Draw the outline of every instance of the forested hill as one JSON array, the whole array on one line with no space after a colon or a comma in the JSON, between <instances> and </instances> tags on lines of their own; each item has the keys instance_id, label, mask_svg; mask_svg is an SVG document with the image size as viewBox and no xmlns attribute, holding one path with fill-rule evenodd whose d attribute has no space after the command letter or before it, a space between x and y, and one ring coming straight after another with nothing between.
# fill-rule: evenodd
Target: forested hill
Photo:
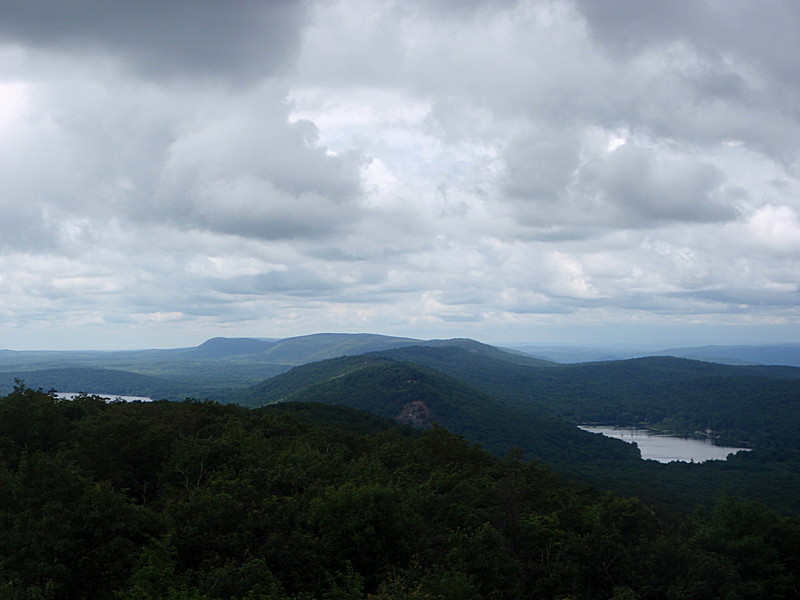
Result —
<instances>
[{"instance_id":1,"label":"forested hill","mask_svg":"<svg viewBox=\"0 0 800 600\"><path fill-rule=\"evenodd\" d=\"M129 394L180 400L189 397L227 399L226 390L245 387L286 371L295 366L336 357L360 355L365 353L409 346L458 347L477 355L500 357L519 364L539 365L548 363L521 353L508 352L470 339L436 340L420 340L371 334L351 334L321 333L282 339L236 338L212 338L195 347L183 348L102 352L96 351L14 351L0 350L0 393L10 393L16 379L24 379L46 389L54 388L64 392L121 393L104 387L111 383L102 371L117 371L121 380L132 381L136 375L157 378L161 383L142 381L142 389ZM77 375L70 380L65 369L74 369ZM95 369L97 377L91 380L88 369Z\"/></svg>"},{"instance_id":2,"label":"forested hill","mask_svg":"<svg viewBox=\"0 0 800 600\"><path fill-rule=\"evenodd\" d=\"M786 514L800 514L800 454L798 402L800 395L800 369L788 367L732 366L665 357L570 365L563 365L508 352L470 340L432 340L414 346L414 340L365 335L323 334L283 340L220 339L189 349L113 353L78 353L65 362L63 354L32 353L37 369L20 370L25 361L17 354L0 356L0 384L4 376L10 392L18 374L33 386L62 391L112 393L181 400L190 397L256 405L278 401L321 401L351 405L384 416L414 418L424 427L435 421L503 457L512 448L521 448L524 456L549 461L561 471L614 490L651 494L652 500L684 510L733 490L741 497L761 499ZM680 432L711 431L723 440L751 445L755 451L714 465L641 465L634 447L581 432L573 425L588 422L615 424L647 424ZM291 363L334 352L354 355L292 367ZM357 354L359 349L384 347L380 353Z\"/></svg>"},{"instance_id":3,"label":"forested hill","mask_svg":"<svg viewBox=\"0 0 800 600\"><path fill-rule=\"evenodd\" d=\"M526 457L547 461L561 472L605 488L645 495L661 505L687 510L733 490L741 497L761 500L788 514L800 514L800 479L794 471L800 466L800 452L787 445L777 454L766 445L735 459L702 465L662 464L639 460L636 447L582 431L560 416L585 406L619 416L619 398L632 402L648 402L647 390L635 387L622 395L628 384L617 380L624 374L657 387L674 380L679 373L694 373L675 388L675 395L684 402L688 413L699 419L708 408L703 395L693 399L688 393L697 374L717 366L663 358L613 365L622 368L598 384L592 372L581 376L581 368L530 367L475 354L460 348L417 347L381 353L327 360L301 366L247 389L232 400L253 407L277 402L312 401L350 406L422 427L434 422L477 442L500 457L518 447ZM799 422L790 409L779 404L773 414L757 405L758 396L750 396L754 404L741 414L747 415L748 435L755 439L760 432L784 428L787 436L794 435ZM776 384L776 394L798 380L756 378L752 390L742 389L741 398L759 391L761 385ZM743 383L733 376L723 380L741 388ZM408 358L417 362L400 362L388 356ZM660 399L646 406L659 406Z\"/></svg>"},{"instance_id":4,"label":"forested hill","mask_svg":"<svg viewBox=\"0 0 800 600\"><path fill-rule=\"evenodd\" d=\"M0 598L50 600L392 600L564 598L579 600L638 598L642 600L730 598L759 599L796 597L800 582L800 524L755 504L724 499L708 510L691 517L665 514L641 501L568 485L539 463L497 458L440 427L410 434L391 423L350 409L305 404L281 405L254 410L208 402L107 403L88 396L67 402L20 386L0 402Z\"/></svg>"},{"instance_id":5,"label":"forested hill","mask_svg":"<svg viewBox=\"0 0 800 600\"><path fill-rule=\"evenodd\" d=\"M533 412L515 407L429 368L395 361L374 354L329 360L304 365L245 390L242 396L235 398L241 404L256 407L278 402L319 402L357 408L410 426L426 428L435 423L481 444L500 457L515 449L520 449L525 457L538 459L561 465L583 462L614 462L620 464L637 462L640 456L636 448L628 444L584 432L563 421L551 418L541 412Z\"/></svg>"},{"instance_id":6,"label":"forested hill","mask_svg":"<svg viewBox=\"0 0 800 600\"><path fill-rule=\"evenodd\" d=\"M761 447L800 448L797 432L800 425L800 367L733 366L669 357L658 357L568 365L529 366L470 353L456 347L442 348L409 347L380 353L381 356L427 366L518 407L532 408L574 423L594 422L621 425L645 424L685 433L711 429L726 439Z\"/></svg>"}]
</instances>

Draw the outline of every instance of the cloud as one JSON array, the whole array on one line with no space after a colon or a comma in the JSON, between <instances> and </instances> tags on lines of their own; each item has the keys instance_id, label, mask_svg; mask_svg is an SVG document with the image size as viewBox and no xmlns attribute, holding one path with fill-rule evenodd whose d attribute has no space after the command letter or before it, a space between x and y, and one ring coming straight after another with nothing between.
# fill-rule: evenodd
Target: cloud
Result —
<instances>
[{"instance_id":1,"label":"cloud","mask_svg":"<svg viewBox=\"0 0 800 600\"><path fill-rule=\"evenodd\" d=\"M800 7L790 0L778 0L770 4L769 8L745 2L723 4L709 0L677 0L667 4L652 0L611 0L601 4L586 0L577 0L580 12L588 21L593 35L622 55L672 43L677 40L689 43L708 54L729 55L737 62L757 67L762 75L792 86L798 72L800 42L797 35L800 28Z\"/></svg>"},{"instance_id":2,"label":"cloud","mask_svg":"<svg viewBox=\"0 0 800 600\"><path fill-rule=\"evenodd\" d=\"M711 162L684 156L677 157L632 143L624 143L611 149L593 148L590 140L567 130L560 135L546 129L526 138L518 138L506 154L507 175L504 190L511 200L510 209L522 227L529 228L538 239L578 239L603 235L612 229L654 227L673 222L695 223L732 221L738 214L736 206L742 191L726 183L724 171Z\"/></svg>"},{"instance_id":3,"label":"cloud","mask_svg":"<svg viewBox=\"0 0 800 600\"><path fill-rule=\"evenodd\" d=\"M726 139L739 139L789 166L797 159L798 122L792 107L799 100L800 46L800 7L792 1L776 1L769 8L745 2L723 4L709 0L680 0L666 4L655 1L616 0L600 3L578 0L577 5L587 23L593 39L597 40L615 62L634 66L634 79L647 84L641 91L641 123L663 134L671 134L705 143L721 142ZM668 90L670 86L675 88L675 97L667 104Z\"/></svg>"},{"instance_id":4,"label":"cloud","mask_svg":"<svg viewBox=\"0 0 800 600\"><path fill-rule=\"evenodd\" d=\"M179 227L195 227L237 235L268 238L299 237L322 235L358 219L361 158L352 151L336 155L316 145L316 127L310 122L287 123L288 108L281 99L268 91L239 103L236 99L219 114L190 122L168 147L159 183L144 216L166 216Z\"/></svg>"},{"instance_id":5,"label":"cloud","mask_svg":"<svg viewBox=\"0 0 800 600\"><path fill-rule=\"evenodd\" d=\"M15 334L0 346L24 345L25 335L47 347L48 335L67 344L87 333L108 346L146 343L148 332L167 345L187 345L213 335L292 335L330 329L365 330L409 335L537 338L538 332L579 334L579 326L608 336L622 330L699 332L699 327L789 323L780 335L789 335L797 315L791 305L800 275L800 180L798 176L798 9L794 3L776 1L769 9L745 3L628 1L370 2L366 0L229 2L110 2L6 2L0 26L0 311Z\"/></svg>"},{"instance_id":6,"label":"cloud","mask_svg":"<svg viewBox=\"0 0 800 600\"><path fill-rule=\"evenodd\" d=\"M766 205L758 209L749 217L746 227L748 239L761 248L772 254L788 257L796 256L800 249L800 218L796 209L789 206L780 206Z\"/></svg>"},{"instance_id":7,"label":"cloud","mask_svg":"<svg viewBox=\"0 0 800 600\"><path fill-rule=\"evenodd\" d=\"M256 3L245 0L232 0L223 5L212 0L173 0L167 3L156 0L141 0L134 3L117 0L94 2L90 0L31 0L24 2L3 2L0 35L9 41L55 53L71 53L89 57L101 55L112 56L143 76L166 82L187 78L207 78L238 81L247 81L275 74L290 64L298 48L300 32L306 17L304 3L284 0Z\"/></svg>"},{"instance_id":8,"label":"cloud","mask_svg":"<svg viewBox=\"0 0 800 600\"><path fill-rule=\"evenodd\" d=\"M650 150L632 145L626 144L615 149L598 169L599 187L606 200L618 208L620 223L631 222L639 225L662 221L703 222L732 220L737 213L725 197L723 187L724 175L721 170L710 163L688 159L661 159Z\"/></svg>"},{"instance_id":9,"label":"cloud","mask_svg":"<svg viewBox=\"0 0 800 600\"><path fill-rule=\"evenodd\" d=\"M91 240L111 219L138 222L170 222L179 229L197 228L250 237L280 238L327 234L358 220L362 161L356 152L333 153L316 143L316 127L310 122L290 122L285 93L280 86L269 82L237 92L212 87L198 95L197 88L174 88L128 80L113 68L98 74L72 58L72 72L67 81L32 82L26 86L27 95L4 124L6 152L0 153L0 172L6 177L1 201L10 217L0 228L7 227L2 242L6 247L65 252L76 239Z\"/></svg>"}]
</instances>

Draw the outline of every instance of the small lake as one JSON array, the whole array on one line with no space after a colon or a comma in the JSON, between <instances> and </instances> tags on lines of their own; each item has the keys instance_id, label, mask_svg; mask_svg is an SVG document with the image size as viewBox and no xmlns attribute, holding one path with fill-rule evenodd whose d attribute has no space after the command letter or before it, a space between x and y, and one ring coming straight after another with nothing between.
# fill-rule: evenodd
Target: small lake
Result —
<instances>
[{"instance_id":1,"label":"small lake","mask_svg":"<svg viewBox=\"0 0 800 600\"><path fill-rule=\"evenodd\" d=\"M114 395L99 393L100 394L88 393L89 396L96 396L111 401L120 400L128 402L133 402L137 401L146 402L151 402L153 398L138 396ZM82 394L80 393L72 393L67 392L63 393L57 393L56 396L61 399L71 400Z\"/></svg>"},{"instance_id":2,"label":"small lake","mask_svg":"<svg viewBox=\"0 0 800 600\"><path fill-rule=\"evenodd\" d=\"M697 438L683 438L646 429L632 428L622 428L607 426L579 426L580 429L594 433L598 433L630 443L635 442L639 448L643 459L666 463L676 461L701 463L710 460L725 460L728 454L750 450L746 448L715 446L711 439Z\"/></svg>"}]
</instances>

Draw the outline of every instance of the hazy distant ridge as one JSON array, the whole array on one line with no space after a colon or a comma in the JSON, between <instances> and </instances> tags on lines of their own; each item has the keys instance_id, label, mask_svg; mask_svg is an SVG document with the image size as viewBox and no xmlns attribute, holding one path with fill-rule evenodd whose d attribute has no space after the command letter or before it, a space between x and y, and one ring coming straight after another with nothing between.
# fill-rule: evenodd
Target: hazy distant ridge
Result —
<instances>
[{"instance_id":1,"label":"hazy distant ridge","mask_svg":"<svg viewBox=\"0 0 800 600\"><path fill-rule=\"evenodd\" d=\"M746 364L779 365L800 367L800 344L750 345L710 345L694 347L663 348L583 346L522 344L509 346L510 349L524 352L532 356L564 363L575 363L620 360L650 356L671 356L724 364Z\"/></svg>"}]
</instances>

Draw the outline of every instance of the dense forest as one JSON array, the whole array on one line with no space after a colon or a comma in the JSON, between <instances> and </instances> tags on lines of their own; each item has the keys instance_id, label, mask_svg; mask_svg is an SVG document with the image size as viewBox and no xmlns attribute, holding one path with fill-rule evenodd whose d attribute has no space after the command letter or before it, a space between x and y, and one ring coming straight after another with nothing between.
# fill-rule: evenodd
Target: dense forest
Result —
<instances>
[{"instance_id":1,"label":"dense forest","mask_svg":"<svg viewBox=\"0 0 800 600\"><path fill-rule=\"evenodd\" d=\"M438 348L413 347L381 352L381 356L428 366L513 405L542 411L573 423L599 422L608 424L661 426L679 433L690 433L711 428L727 441L771 448L800 448L797 430L800 418L800 369L793 367L753 365L747 366L731 366L670 357L652 357L616 361L534 367L495 357L484 356L458 347Z\"/></svg>"},{"instance_id":2,"label":"dense forest","mask_svg":"<svg viewBox=\"0 0 800 600\"><path fill-rule=\"evenodd\" d=\"M800 523L757 504L720 496L712 507L688 513L666 512L633 497L621 496L562 480L549 466L511 453L501 458L439 426L414 430L354 409L307 403L287 403L252 409L206 401L122 403L84 395L70 402L20 384L0 402L0 599L232 600L389 599L727 599L794 598L800 589Z\"/></svg>"},{"instance_id":3,"label":"dense forest","mask_svg":"<svg viewBox=\"0 0 800 600\"><path fill-rule=\"evenodd\" d=\"M322 402L353 407L404 422L426 425L436 422L464 438L479 442L497 457L519 448L523 458L542 460L572 478L624 494L641 496L665 509L687 511L700 504L711 504L720 494L735 493L737 497L759 501L786 515L800 516L800 440L796 434L800 421L800 382L797 369L764 367L742 368L664 357L579 365L533 365L456 346L446 347L412 347L304 364L232 395L230 400L253 408L278 402ZM632 425L647 422L674 430L712 429L751 446L753 450L724 460L697 464L643 462L636 446L579 430L575 425L584 419L595 422Z\"/></svg>"}]
</instances>

